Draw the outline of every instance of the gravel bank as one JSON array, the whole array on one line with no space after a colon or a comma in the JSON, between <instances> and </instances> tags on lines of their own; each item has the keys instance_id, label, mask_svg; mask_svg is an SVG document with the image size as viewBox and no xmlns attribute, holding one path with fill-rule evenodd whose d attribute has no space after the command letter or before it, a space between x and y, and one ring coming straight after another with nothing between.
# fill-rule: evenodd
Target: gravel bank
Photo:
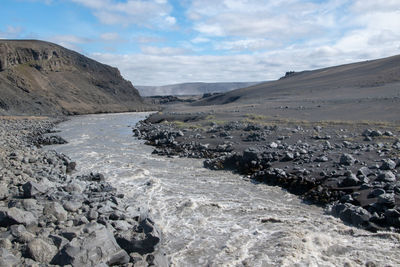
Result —
<instances>
[{"instance_id":1,"label":"gravel bank","mask_svg":"<svg viewBox=\"0 0 400 267\"><path fill-rule=\"evenodd\" d=\"M154 152L159 155L204 158L205 167L216 170L229 169L249 176L254 180L271 185L278 185L312 203L326 206L327 210L347 223L372 231L387 230L400 231L400 153L399 128L394 125L365 123L324 122L316 123L282 121L278 122L268 122L260 116L249 116L243 121L217 121L218 117L196 114L158 113L152 116L134 129L135 135L147 140L147 144L155 146Z\"/></svg>"},{"instance_id":2,"label":"gravel bank","mask_svg":"<svg viewBox=\"0 0 400 267\"><path fill-rule=\"evenodd\" d=\"M104 178L103 174L93 173L82 176L74 176L75 163L66 156L52 151L44 151L37 148L41 145L66 142L57 136L42 136L49 132L59 120L43 118L0 117L0 124L0 262L0 266L104 266L111 265L126 266L147 265L168 266L166 258L157 246L162 236L151 219L140 213L133 204L124 202L124 196L116 191Z\"/></svg>"}]
</instances>

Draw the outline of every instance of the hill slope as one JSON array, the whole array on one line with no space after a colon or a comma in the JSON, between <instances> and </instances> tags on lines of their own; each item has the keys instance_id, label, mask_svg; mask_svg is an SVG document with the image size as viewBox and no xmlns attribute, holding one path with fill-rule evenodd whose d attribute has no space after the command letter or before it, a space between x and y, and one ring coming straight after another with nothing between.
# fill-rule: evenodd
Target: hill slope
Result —
<instances>
[{"instance_id":1,"label":"hill slope","mask_svg":"<svg viewBox=\"0 0 400 267\"><path fill-rule=\"evenodd\" d=\"M78 53L48 42L29 40L0 40L0 114L42 114L46 115L67 114L80 114L106 112L140 111L146 109L138 92L129 81L124 80L117 69L97 62Z\"/></svg>"},{"instance_id":2,"label":"hill slope","mask_svg":"<svg viewBox=\"0 0 400 267\"><path fill-rule=\"evenodd\" d=\"M205 112L209 110L226 113L226 119L247 114L257 114L269 117L313 121L330 120L361 121L385 121L400 122L400 73L400 55L391 57L309 71L289 73L280 79L275 81L267 82L209 97L193 103L185 111L185 107L180 108L182 112Z\"/></svg>"},{"instance_id":3,"label":"hill slope","mask_svg":"<svg viewBox=\"0 0 400 267\"><path fill-rule=\"evenodd\" d=\"M323 99L332 100L338 97L344 97L351 98L358 97L364 93L366 97L372 93L374 96L385 95L378 88L385 88L385 92L391 91L392 94L399 87L393 84L400 82L400 55L392 57L344 65L309 71L305 71L291 74L276 81L268 82L218 95L196 103L197 105L224 104L235 102L238 103L260 103L267 99L286 100L307 99ZM388 91L388 86L393 89Z\"/></svg>"},{"instance_id":4,"label":"hill slope","mask_svg":"<svg viewBox=\"0 0 400 267\"><path fill-rule=\"evenodd\" d=\"M248 87L260 83L258 82L230 82L210 83L197 82L193 83L185 83L168 85L160 86L136 86L140 92L141 95L146 96L169 95L201 95L207 93L224 92L240 88Z\"/></svg>"}]
</instances>

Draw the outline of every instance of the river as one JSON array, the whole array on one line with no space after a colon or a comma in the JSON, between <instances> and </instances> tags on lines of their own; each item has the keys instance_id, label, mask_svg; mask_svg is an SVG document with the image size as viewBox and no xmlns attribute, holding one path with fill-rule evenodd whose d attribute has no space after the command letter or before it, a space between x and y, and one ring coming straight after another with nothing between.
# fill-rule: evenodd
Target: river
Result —
<instances>
[{"instance_id":1,"label":"river","mask_svg":"<svg viewBox=\"0 0 400 267\"><path fill-rule=\"evenodd\" d=\"M325 213L322 208L305 204L297 197L279 188L255 183L244 177L224 171L212 171L202 167L202 160L162 157L150 154L154 148L144 145L144 142L133 137L131 127L144 118L149 113L124 113L81 116L73 117L57 126L60 133L69 143L48 148L65 154L78 163L76 173L102 172L110 183L126 196L126 200L140 206L143 211L148 211L162 232L163 238L161 245L167 255L172 266L365 266L367 262L378 266L400 266L400 235L393 233L372 233L345 225L339 220Z\"/></svg>"}]
</instances>

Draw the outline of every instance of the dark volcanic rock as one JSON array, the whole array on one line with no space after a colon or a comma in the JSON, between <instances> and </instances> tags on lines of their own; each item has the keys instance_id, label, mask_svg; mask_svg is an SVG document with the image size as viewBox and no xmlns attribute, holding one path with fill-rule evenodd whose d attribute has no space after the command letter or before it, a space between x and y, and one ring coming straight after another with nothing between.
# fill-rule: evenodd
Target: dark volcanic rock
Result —
<instances>
[{"instance_id":1,"label":"dark volcanic rock","mask_svg":"<svg viewBox=\"0 0 400 267\"><path fill-rule=\"evenodd\" d=\"M101 263L108 264L124 264L129 262L129 257L127 253L119 247L112 233L103 225L95 223L91 223L84 227L85 237L86 238L82 239L75 238L69 243L57 254L52 263L63 265L71 264L73 266L85 266L89 265L93 266Z\"/></svg>"},{"instance_id":2,"label":"dark volcanic rock","mask_svg":"<svg viewBox=\"0 0 400 267\"><path fill-rule=\"evenodd\" d=\"M131 235L134 233L131 231L126 231L118 234L116 239L119 245L125 250L129 253L136 252L140 254L146 254L154 252L155 246L159 243L160 239L160 234L158 230L154 227L153 222L147 219L141 221L139 225L143 232L143 236Z\"/></svg>"},{"instance_id":3,"label":"dark volcanic rock","mask_svg":"<svg viewBox=\"0 0 400 267\"><path fill-rule=\"evenodd\" d=\"M354 157L352 155L345 153L340 156L340 160L339 163L343 165L353 165L355 161Z\"/></svg>"},{"instance_id":4,"label":"dark volcanic rock","mask_svg":"<svg viewBox=\"0 0 400 267\"><path fill-rule=\"evenodd\" d=\"M386 159L382 161L382 165L380 167L381 170L392 170L396 168L396 163L393 161L389 159Z\"/></svg>"}]
</instances>

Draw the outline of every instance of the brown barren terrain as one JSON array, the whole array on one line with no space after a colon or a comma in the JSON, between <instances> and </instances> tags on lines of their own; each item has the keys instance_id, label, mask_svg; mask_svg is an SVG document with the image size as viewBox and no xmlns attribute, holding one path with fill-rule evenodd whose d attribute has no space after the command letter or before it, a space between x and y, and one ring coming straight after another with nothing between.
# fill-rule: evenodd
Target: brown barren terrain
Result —
<instances>
[{"instance_id":1,"label":"brown barren terrain","mask_svg":"<svg viewBox=\"0 0 400 267\"><path fill-rule=\"evenodd\" d=\"M117 69L97 62L78 53L48 42L29 40L0 40L0 114L9 115L29 115L34 114L57 115L80 114L106 112L140 111L148 109L148 105L143 104L142 99L131 83L122 77Z\"/></svg>"}]
</instances>

